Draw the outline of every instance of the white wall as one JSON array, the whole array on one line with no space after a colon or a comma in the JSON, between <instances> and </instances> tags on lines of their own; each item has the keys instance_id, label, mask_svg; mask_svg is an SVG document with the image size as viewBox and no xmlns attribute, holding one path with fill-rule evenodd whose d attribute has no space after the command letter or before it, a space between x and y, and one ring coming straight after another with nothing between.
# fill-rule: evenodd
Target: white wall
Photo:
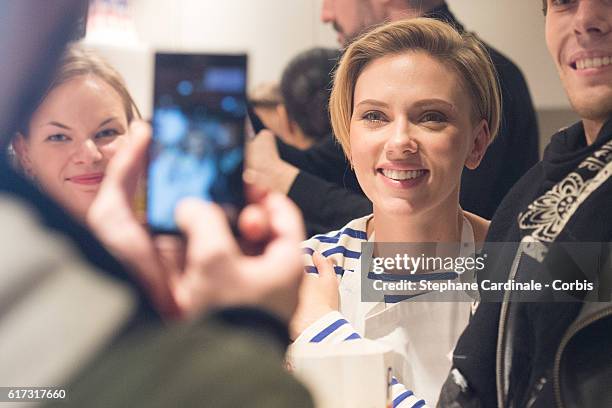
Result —
<instances>
[{"instance_id":1,"label":"white wall","mask_svg":"<svg viewBox=\"0 0 612 408\"><path fill-rule=\"evenodd\" d=\"M111 48L105 46L104 53L119 65L145 114L150 112L151 84L151 60L129 63L130 55L142 59L144 54L157 50L174 50L248 52L250 60L249 84L278 79L283 68L289 59L298 52L315 45L332 47L336 45L333 30L319 21L321 0L129 0L140 40L145 46L136 52L118 50L116 59ZM540 2L533 0L448 0L450 8L469 30L477 32L482 38L514 60L526 76L537 109L566 109L568 105L555 69L545 47L544 36L544 18L540 10Z\"/></svg>"},{"instance_id":2,"label":"white wall","mask_svg":"<svg viewBox=\"0 0 612 408\"><path fill-rule=\"evenodd\" d=\"M132 0L131 4L138 31L142 40L155 48L239 52L249 52L251 66L250 77L253 82L276 79L279 72L296 50L300 50L310 47L314 43L315 5L312 0L158 0Z\"/></svg>"}]
</instances>

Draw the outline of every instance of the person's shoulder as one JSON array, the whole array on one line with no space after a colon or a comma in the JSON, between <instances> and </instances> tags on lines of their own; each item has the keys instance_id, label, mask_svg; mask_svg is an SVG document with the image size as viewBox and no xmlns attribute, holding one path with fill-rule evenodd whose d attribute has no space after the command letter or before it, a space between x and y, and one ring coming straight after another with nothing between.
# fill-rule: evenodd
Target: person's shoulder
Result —
<instances>
[{"instance_id":1,"label":"person's shoulder","mask_svg":"<svg viewBox=\"0 0 612 408\"><path fill-rule=\"evenodd\" d=\"M306 149L306 151L317 151L324 150L322 151L333 150L343 150L340 144L334 136L333 134L329 134L329 135L318 140L316 142Z\"/></svg>"},{"instance_id":2,"label":"person's shoulder","mask_svg":"<svg viewBox=\"0 0 612 408\"><path fill-rule=\"evenodd\" d=\"M543 161L550 161L555 152L564 151L570 151L579 147L584 141L584 127L582 121L578 121L570 125L565 126L557 130L551 137L549 142L544 150L543 157Z\"/></svg>"},{"instance_id":3,"label":"person's shoulder","mask_svg":"<svg viewBox=\"0 0 612 408\"><path fill-rule=\"evenodd\" d=\"M499 70L507 71L511 71L514 73L518 73L522 75L520 70L518 66L507 56L491 46L485 43L485 47L491 58L491 60L495 67Z\"/></svg>"},{"instance_id":4,"label":"person's shoulder","mask_svg":"<svg viewBox=\"0 0 612 408\"><path fill-rule=\"evenodd\" d=\"M490 225L490 221L484 218L472 213L466 211L462 211L465 217L471 225L474 233L474 240L476 243L480 243L484 242L486 236Z\"/></svg>"},{"instance_id":5,"label":"person's shoulder","mask_svg":"<svg viewBox=\"0 0 612 408\"><path fill-rule=\"evenodd\" d=\"M518 65L507 56L491 46L485 43L485 47L497 72L502 87L502 91L506 90L509 91L516 91L516 87L519 85L526 85L526 81L522 72Z\"/></svg>"},{"instance_id":6,"label":"person's shoulder","mask_svg":"<svg viewBox=\"0 0 612 408\"><path fill-rule=\"evenodd\" d=\"M495 242L512 241L518 238L511 231L514 231L519 213L525 209L537 195L545 176L542 160L528 170L512 187L505 196L497 208L493 216L487 237L487 241Z\"/></svg>"}]
</instances>

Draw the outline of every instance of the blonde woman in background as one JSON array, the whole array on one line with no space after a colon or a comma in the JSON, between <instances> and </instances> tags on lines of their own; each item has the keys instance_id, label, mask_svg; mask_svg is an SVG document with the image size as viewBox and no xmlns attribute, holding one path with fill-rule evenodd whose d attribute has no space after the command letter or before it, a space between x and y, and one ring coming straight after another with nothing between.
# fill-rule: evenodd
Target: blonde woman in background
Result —
<instances>
[{"instance_id":1,"label":"blonde woman in background","mask_svg":"<svg viewBox=\"0 0 612 408\"><path fill-rule=\"evenodd\" d=\"M77 44L68 46L61 59L58 68L44 97L13 139L12 144L19 165L26 175L32 178L38 186L66 208L77 218L83 221L104 177L108 161L123 144L131 121L141 116L120 74L99 56Z\"/></svg>"}]
</instances>

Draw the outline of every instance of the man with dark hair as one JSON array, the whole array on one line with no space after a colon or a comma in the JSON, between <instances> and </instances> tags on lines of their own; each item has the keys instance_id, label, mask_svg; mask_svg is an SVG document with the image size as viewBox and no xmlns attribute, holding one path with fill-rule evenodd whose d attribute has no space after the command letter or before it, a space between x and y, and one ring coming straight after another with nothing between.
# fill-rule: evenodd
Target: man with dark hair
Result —
<instances>
[{"instance_id":1,"label":"man with dark hair","mask_svg":"<svg viewBox=\"0 0 612 408\"><path fill-rule=\"evenodd\" d=\"M268 140L272 136L267 136L255 141L255 147L259 148L258 159L251 161L251 177L258 184L287 194L300 206L307 224L321 225L321 231L327 231L340 227L350 220L371 213L371 204L363 195L352 170L339 145L333 141L307 152L300 152L280 143L276 147ZM460 194L460 202L463 209L490 219L505 195L516 181L538 160L538 132L535 114L525 79L516 65L492 47L487 47L499 76L502 93L503 111L501 128L498 136L489 148L479 167L474 170L465 169L462 178ZM343 46L374 25L389 21L425 16L445 21L462 31L464 27L459 23L443 0L324 0L320 17L323 22L331 23L338 34L338 40Z\"/></svg>"},{"instance_id":2,"label":"man with dark hair","mask_svg":"<svg viewBox=\"0 0 612 408\"><path fill-rule=\"evenodd\" d=\"M563 1L549 0L544 2L546 43L574 111L581 117L581 121L555 134L545 151L543 160L531 169L514 187L501 204L491 223L485 248L489 255L486 268L479 280L489 279L509 284L516 282L543 282L544 286L538 291L507 290L501 293L481 293L482 298L493 302L482 302L459 340L454 353L452 370L440 396L440 407L612 407L612 341L612 220L609 215L612 201L612 3L608 0L585 0Z\"/></svg>"},{"instance_id":3,"label":"man with dark hair","mask_svg":"<svg viewBox=\"0 0 612 408\"><path fill-rule=\"evenodd\" d=\"M286 113L287 127L291 135L281 135L284 141L299 148L304 149L331 137L332 133L329 115L328 107L332 84L332 73L340 55L339 50L322 48L314 48L302 52L293 58L285 68L281 77L280 88Z\"/></svg>"}]
</instances>

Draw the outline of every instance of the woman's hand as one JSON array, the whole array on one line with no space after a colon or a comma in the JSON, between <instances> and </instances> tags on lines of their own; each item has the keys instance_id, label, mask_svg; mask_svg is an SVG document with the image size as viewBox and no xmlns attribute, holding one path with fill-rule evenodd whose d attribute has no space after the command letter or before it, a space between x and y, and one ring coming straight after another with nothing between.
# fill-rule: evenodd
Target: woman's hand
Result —
<instances>
[{"instance_id":1,"label":"woman's hand","mask_svg":"<svg viewBox=\"0 0 612 408\"><path fill-rule=\"evenodd\" d=\"M294 340L309 326L325 315L330 312L339 310L339 304L338 279L334 270L334 266L331 261L325 258L317 252L314 252L312 258L314 264L318 271L318 274L312 273L306 273L303 279L301 287L299 291L299 304L289 327L291 338Z\"/></svg>"}]
</instances>

